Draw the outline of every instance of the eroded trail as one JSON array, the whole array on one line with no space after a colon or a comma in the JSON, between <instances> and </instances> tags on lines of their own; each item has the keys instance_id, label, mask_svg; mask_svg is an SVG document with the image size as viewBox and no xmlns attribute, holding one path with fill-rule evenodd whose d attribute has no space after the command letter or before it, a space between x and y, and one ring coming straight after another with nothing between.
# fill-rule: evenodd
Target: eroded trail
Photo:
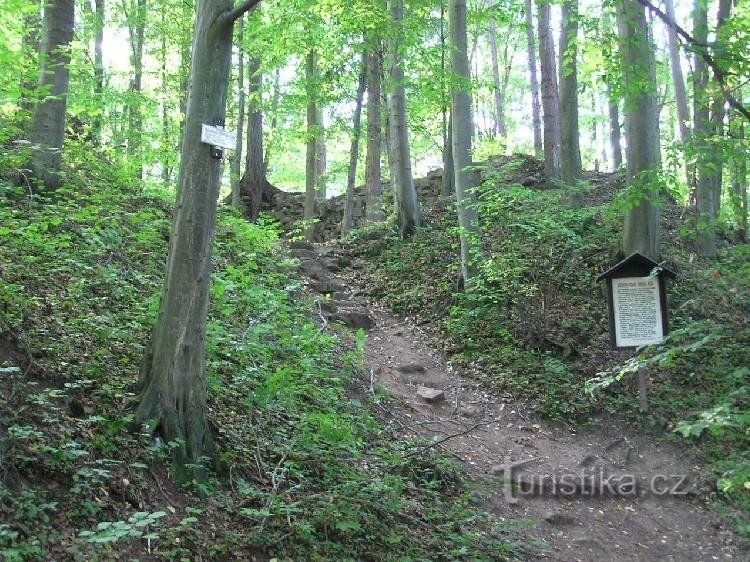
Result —
<instances>
[{"instance_id":1,"label":"eroded trail","mask_svg":"<svg viewBox=\"0 0 750 562\"><path fill-rule=\"evenodd\" d=\"M332 250L300 244L293 250L312 289L330 297L321 301L321 314L328 321L337 321L368 331L365 384L373 391L381 388L392 398L383 409L383 416L398 436L418 434L457 457L478 480L478 500L489 510L509 519L529 519L538 523L522 532L527 543L539 546L538 559L573 561L681 561L746 560L749 556L738 547L735 536L702 504L698 492L702 485L700 467L694 463L687 449L620 429L616 423L605 423L585 429L556 425L535 418L526 408L503 397L490 395L474 382L460 377L419 328L397 318L375 305L368 305L353 285L346 286L334 276L340 265Z\"/></svg>"}]
</instances>

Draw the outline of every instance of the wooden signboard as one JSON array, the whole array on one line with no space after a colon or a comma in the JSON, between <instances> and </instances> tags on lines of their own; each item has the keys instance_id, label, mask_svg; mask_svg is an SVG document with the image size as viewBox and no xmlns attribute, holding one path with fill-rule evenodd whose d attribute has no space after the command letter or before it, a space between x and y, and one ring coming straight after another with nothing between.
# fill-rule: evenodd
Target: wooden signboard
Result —
<instances>
[{"instance_id":1,"label":"wooden signboard","mask_svg":"<svg viewBox=\"0 0 750 562\"><path fill-rule=\"evenodd\" d=\"M202 126L201 142L211 145L218 148L229 149L235 149L236 145L236 133L232 131L228 131L219 126L208 125L204 123Z\"/></svg>"},{"instance_id":2,"label":"wooden signboard","mask_svg":"<svg viewBox=\"0 0 750 562\"><path fill-rule=\"evenodd\" d=\"M675 278L675 273L654 261L636 252L614 266L599 276L596 281L606 280L609 315L611 347L615 349L632 349L645 345L660 343L669 332L667 304L665 286L665 277Z\"/></svg>"}]
</instances>

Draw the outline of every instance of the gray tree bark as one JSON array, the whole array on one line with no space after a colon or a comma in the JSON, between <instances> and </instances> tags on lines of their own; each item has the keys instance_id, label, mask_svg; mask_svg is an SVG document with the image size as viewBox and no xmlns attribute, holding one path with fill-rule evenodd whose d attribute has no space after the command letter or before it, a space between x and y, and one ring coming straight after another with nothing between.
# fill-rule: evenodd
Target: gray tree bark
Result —
<instances>
[{"instance_id":1,"label":"gray tree bark","mask_svg":"<svg viewBox=\"0 0 750 562\"><path fill-rule=\"evenodd\" d=\"M306 183L303 219L309 221L315 217L316 195L318 133L316 92L317 86L314 82L316 78L316 59L314 50L310 50L306 55L305 74L305 80L307 99L307 129L306 152ZM314 226L310 225L306 231L306 237L308 241L313 241L315 232Z\"/></svg>"},{"instance_id":2,"label":"gray tree bark","mask_svg":"<svg viewBox=\"0 0 750 562\"><path fill-rule=\"evenodd\" d=\"M560 122L561 144L561 179L565 185L575 188L581 176L582 171L579 135L578 89L577 67L578 45L578 0L564 0L562 4L562 20L560 42ZM581 207L583 203L582 193L575 189L571 198L571 205L576 208Z\"/></svg>"},{"instance_id":3,"label":"gray tree bark","mask_svg":"<svg viewBox=\"0 0 750 562\"><path fill-rule=\"evenodd\" d=\"M129 31L131 50L131 66L133 70L133 75L129 87L130 98L128 112L128 157L136 163L136 174L138 178L143 178L143 169L142 134L143 126L142 105L143 59L145 40L145 29L147 14L147 0L130 0L131 17L135 19L129 24Z\"/></svg>"},{"instance_id":4,"label":"gray tree bark","mask_svg":"<svg viewBox=\"0 0 750 562\"><path fill-rule=\"evenodd\" d=\"M33 91L37 85L39 78L38 74L39 68L38 56L40 51L43 31L42 5L39 0L26 0L28 12L24 15L23 22L22 51L24 62L28 62L23 69L23 73L19 85L19 108L25 111L32 112L34 108L33 101Z\"/></svg>"},{"instance_id":5,"label":"gray tree bark","mask_svg":"<svg viewBox=\"0 0 750 562\"><path fill-rule=\"evenodd\" d=\"M636 251L652 259L658 259L660 238L659 203L661 196L657 174L660 167L660 156L656 81L654 52L649 41L648 28L643 7L639 4L630 0L617 0L616 5L618 30L625 95L625 127L627 138L627 179L629 187L640 196L626 212L623 237L623 253L628 255Z\"/></svg>"},{"instance_id":6,"label":"gray tree bark","mask_svg":"<svg viewBox=\"0 0 750 562\"><path fill-rule=\"evenodd\" d=\"M616 171L620 169L623 163L622 152L622 144L621 139L622 135L620 121L619 100L614 96L611 85L608 89L608 105L609 119L610 141L610 147L612 154L612 171Z\"/></svg>"},{"instance_id":7,"label":"gray tree bark","mask_svg":"<svg viewBox=\"0 0 750 562\"><path fill-rule=\"evenodd\" d=\"M238 75L237 79L238 87L238 99L235 152L232 158L230 176L232 199L232 206L239 208L241 205L241 169L243 149L243 141L245 121L245 103L246 99L244 72L244 17L238 21L238 41L239 45L238 58Z\"/></svg>"},{"instance_id":8,"label":"gray tree bark","mask_svg":"<svg viewBox=\"0 0 750 562\"><path fill-rule=\"evenodd\" d=\"M507 134L505 118L503 92L500 74L497 40L496 20L491 12L489 22L489 43L491 55L491 61L493 80L493 95L495 107L494 118L494 135L504 138ZM489 7L492 11L493 0L489 0Z\"/></svg>"},{"instance_id":9,"label":"gray tree bark","mask_svg":"<svg viewBox=\"0 0 750 562\"><path fill-rule=\"evenodd\" d=\"M695 169L687 153L691 138L690 123L690 115L685 83L679 50L680 46L677 34L673 27L667 25L668 37L668 47L671 72L675 95L675 100L677 112L678 128L683 149L686 179L689 191L693 192L695 188ZM673 0L665 0L664 5L667 16L674 21L675 17Z\"/></svg>"},{"instance_id":10,"label":"gray tree bark","mask_svg":"<svg viewBox=\"0 0 750 562\"><path fill-rule=\"evenodd\" d=\"M389 44L389 53L391 90L389 108L390 112L389 123L392 144L391 155L392 180L397 200L397 224L402 238L409 237L422 223L420 208L412 174L408 136L407 113L402 55L400 51L401 41L398 36L402 33L403 9L403 0L388 0L388 8L396 28L395 36Z\"/></svg>"},{"instance_id":11,"label":"gray tree bark","mask_svg":"<svg viewBox=\"0 0 750 562\"><path fill-rule=\"evenodd\" d=\"M263 115L261 100L263 80L260 60L253 55L248 61L248 89L249 99L247 115L246 157L245 172L240 184L240 198L247 203L247 215L251 221L257 221L264 195L270 188L266 173L267 169L264 156Z\"/></svg>"},{"instance_id":12,"label":"gray tree bark","mask_svg":"<svg viewBox=\"0 0 750 562\"><path fill-rule=\"evenodd\" d=\"M381 200L382 190L381 176L382 136L382 125L381 112L382 98L381 87L383 67L382 44L379 37L375 36L372 40L371 50L368 57L367 79L367 137L365 178L366 200L366 222L374 222L383 220L382 204Z\"/></svg>"},{"instance_id":13,"label":"gray tree bark","mask_svg":"<svg viewBox=\"0 0 750 562\"><path fill-rule=\"evenodd\" d=\"M447 73L446 54L447 50L445 30L446 10L446 1L442 0L441 3L440 35L441 51L441 87L442 121L442 135L443 145L442 149L443 163L443 171L441 181L441 196L446 197L452 197L455 193L455 181L454 162L452 150L452 128L449 107L451 103L451 93L447 83Z\"/></svg>"},{"instance_id":14,"label":"gray tree bark","mask_svg":"<svg viewBox=\"0 0 750 562\"><path fill-rule=\"evenodd\" d=\"M715 177L717 173L715 165L714 149L711 145L712 126L710 111L711 105L708 91L709 77L708 65L698 52L694 60L693 86L694 96L694 147L696 154L696 188L695 193L696 215L696 241L698 253L705 257L716 257L715 225L717 211L714 201ZM695 0L693 13L694 39L705 45L708 39L708 12L705 0Z\"/></svg>"},{"instance_id":15,"label":"gray tree bark","mask_svg":"<svg viewBox=\"0 0 750 562\"><path fill-rule=\"evenodd\" d=\"M95 93L99 101L103 103L102 99L104 88L104 73L103 50L104 39L105 15L105 0L95 0L95 28L94 61ZM97 141L101 142L102 120L101 114L94 117L92 124L92 133Z\"/></svg>"},{"instance_id":16,"label":"gray tree bark","mask_svg":"<svg viewBox=\"0 0 750 562\"><path fill-rule=\"evenodd\" d=\"M537 58L536 54L537 50L534 28L532 5L532 0L525 0L525 12L527 39L527 51L530 77L530 81L532 114L532 123L535 155L540 158L543 154L543 148L539 84L537 70Z\"/></svg>"},{"instance_id":17,"label":"gray tree bark","mask_svg":"<svg viewBox=\"0 0 750 562\"><path fill-rule=\"evenodd\" d=\"M748 226L748 211L747 176L748 171L747 162L747 156L743 149L745 138L745 123L743 117L739 115L736 119L737 131L735 135L735 139L739 145L735 150L733 157L732 178L732 200L737 226L738 241L742 242L747 242ZM742 96L740 92L738 96L742 101Z\"/></svg>"},{"instance_id":18,"label":"gray tree bark","mask_svg":"<svg viewBox=\"0 0 750 562\"><path fill-rule=\"evenodd\" d=\"M350 152L350 156L347 179L347 184L341 230L342 237L351 231L353 227L354 203L354 194L356 179L357 164L359 159L359 142L361 134L361 117L364 95L366 87L367 70L369 65L367 52L365 51L362 57L362 60L354 111L352 126L352 134Z\"/></svg>"},{"instance_id":19,"label":"gray tree bark","mask_svg":"<svg viewBox=\"0 0 750 562\"><path fill-rule=\"evenodd\" d=\"M327 151L324 125L322 108L318 105L316 118L318 134L316 140L316 160L315 169L316 199L319 201L325 201L327 196L327 183L326 179L327 165Z\"/></svg>"},{"instance_id":20,"label":"gray tree bark","mask_svg":"<svg viewBox=\"0 0 750 562\"><path fill-rule=\"evenodd\" d=\"M458 87L453 87L451 112L452 130L452 146L454 159L455 181L461 252L461 267L465 290L470 292L473 278L477 275L478 266L481 261L481 236L474 192L476 175L472 169L472 122L470 84L470 70L467 50L466 15L466 0L450 0L450 25L452 49L451 53L452 71L461 82Z\"/></svg>"},{"instance_id":21,"label":"gray tree bark","mask_svg":"<svg viewBox=\"0 0 750 562\"><path fill-rule=\"evenodd\" d=\"M143 389L135 416L136 423L150 426L167 442L178 442L173 452L178 465L199 464L206 457L213 458L215 450L206 412L205 345L212 249L215 231L217 202L220 187L221 161L211 157L211 147L200 142L202 123L218 123L224 121L230 68L233 23L252 4L244 4L242 8L234 8L232 0L199 0L191 65L191 86L188 98L175 210L162 298L150 345L144 360L141 375Z\"/></svg>"},{"instance_id":22,"label":"gray tree bark","mask_svg":"<svg viewBox=\"0 0 750 562\"><path fill-rule=\"evenodd\" d=\"M40 55L40 65L38 89L42 92L43 98L37 104L34 110L30 135L32 146L32 152L29 166L31 170L31 182L39 189L55 191L61 184L60 176L62 149L65 133L67 99L69 84L70 45L73 39L74 23L74 0L60 0L49 4L45 7L43 38Z\"/></svg>"},{"instance_id":23,"label":"gray tree bark","mask_svg":"<svg viewBox=\"0 0 750 562\"><path fill-rule=\"evenodd\" d=\"M549 0L540 0L538 7L538 21L539 53L541 73L541 91L543 114L544 136L543 140L545 173L549 183L553 184L561 178L561 138L559 108L559 99L554 42L550 27L551 23L550 17L551 7Z\"/></svg>"}]
</instances>

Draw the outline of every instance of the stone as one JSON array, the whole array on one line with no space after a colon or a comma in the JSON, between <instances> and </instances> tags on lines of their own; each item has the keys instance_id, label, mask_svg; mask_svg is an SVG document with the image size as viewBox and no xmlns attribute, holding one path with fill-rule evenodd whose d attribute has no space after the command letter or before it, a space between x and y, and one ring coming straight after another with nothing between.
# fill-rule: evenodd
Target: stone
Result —
<instances>
[{"instance_id":1,"label":"stone","mask_svg":"<svg viewBox=\"0 0 750 562\"><path fill-rule=\"evenodd\" d=\"M413 363L411 364L406 364L398 367L397 370L402 373L406 374L410 374L423 373L427 371L425 367L419 364Z\"/></svg>"},{"instance_id":2,"label":"stone","mask_svg":"<svg viewBox=\"0 0 750 562\"><path fill-rule=\"evenodd\" d=\"M481 417L482 413L482 408L478 406L474 405L465 405L461 406L459 412L462 417L472 418L476 418Z\"/></svg>"},{"instance_id":3,"label":"stone","mask_svg":"<svg viewBox=\"0 0 750 562\"><path fill-rule=\"evenodd\" d=\"M445 395L444 391L438 389L422 386L417 387L417 396L422 399L430 403L434 403L439 402L445 400Z\"/></svg>"},{"instance_id":4,"label":"stone","mask_svg":"<svg viewBox=\"0 0 750 562\"><path fill-rule=\"evenodd\" d=\"M328 318L332 321L341 323L353 330L361 329L366 330L372 329L375 325L374 321L367 313L356 311L342 311L332 315Z\"/></svg>"},{"instance_id":5,"label":"stone","mask_svg":"<svg viewBox=\"0 0 750 562\"><path fill-rule=\"evenodd\" d=\"M298 240L300 241L292 241L289 245L291 249L296 250L307 250L314 251L315 247L312 243L305 241Z\"/></svg>"},{"instance_id":6,"label":"stone","mask_svg":"<svg viewBox=\"0 0 750 562\"><path fill-rule=\"evenodd\" d=\"M319 303L321 310L327 313L332 314L337 312L338 306L336 302L331 300L320 300Z\"/></svg>"},{"instance_id":7,"label":"stone","mask_svg":"<svg viewBox=\"0 0 750 562\"><path fill-rule=\"evenodd\" d=\"M552 525L564 526L565 525L575 525L579 522L577 518L569 514L552 512L547 512L543 517L544 521Z\"/></svg>"},{"instance_id":8,"label":"stone","mask_svg":"<svg viewBox=\"0 0 750 562\"><path fill-rule=\"evenodd\" d=\"M310 285L312 289L322 294L343 293L345 290L344 286L340 283L338 281L329 279L327 280L320 279L318 280L314 280Z\"/></svg>"}]
</instances>

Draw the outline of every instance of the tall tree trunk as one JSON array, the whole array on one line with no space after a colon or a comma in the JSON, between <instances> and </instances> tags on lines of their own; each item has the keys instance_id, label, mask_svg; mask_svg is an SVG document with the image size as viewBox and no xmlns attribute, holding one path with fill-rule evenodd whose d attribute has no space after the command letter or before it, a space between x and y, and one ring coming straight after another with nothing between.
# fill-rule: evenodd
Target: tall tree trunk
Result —
<instances>
[{"instance_id":1,"label":"tall tree trunk","mask_svg":"<svg viewBox=\"0 0 750 562\"><path fill-rule=\"evenodd\" d=\"M136 165L136 174L138 178L143 178L142 128L143 130L142 105L143 60L145 37L145 30L147 11L147 0L131 0L131 17L136 19L130 23L131 63L133 74L129 88L130 98L128 116L128 156Z\"/></svg>"},{"instance_id":2,"label":"tall tree trunk","mask_svg":"<svg viewBox=\"0 0 750 562\"><path fill-rule=\"evenodd\" d=\"M454 165L452 149L452 139L449 108L451 102L450 98L451 94L447 84L446 43L445 27L446 13L446 1L441 0L440 31L441 55L441 88L442 122L442 135L443 145L442 149L443 163L443 172L441 180L441 195L444 197L451 197L455 192L455 182Z\"/></svg>"},{"instance_id":3,"label":"tall tree trunk","mask_svg":"<svg viewBox=\"0 0 750 562\"><path fill-rule=\"evenodd\" d=\"M735 147L733 156L732 179L732 200L737 226L738 241L742 242L747 242L748 226L747 165L748 153L745 140L745 123L743 117L736 117L737 125L737 131L735 138L739 146ZM737 96L742 99L741 93Z\"/></svg>"},{"instance_id":4,"label":"tall tree trunk","mask_svg":"<svg viewBox=\"0 0 750 562\"><path fill-rule=\"evenodd\" d=\"M366 50L363 54L353 117L350 156L347 179L347 184L343 216L342 220L341 231L342 237L352 230L353 226L354 204L354 193L355 189L357 165L359 158L359 142L361 134L361 117L364 94L366 87L367 70L369 65L367 52Z\"/></svg>"},{"instance_id":5,"label":"tall tree trunk","mask_svg":"<svg viewBox=\"0 0 750 562\"><path fill-rule=\"evenodd\" d=\"M532 0L525 0L525 12L527 39L527 50L530 78L532 117L532 123L535 155L540 158L543 154L543 149L539 84L537 72L537 58L536 54L537 50L534 29L532 5Z\"/></svg>"},{"instance_id":6,"label":"tall tree trunk","mask_svg":"<svg viewBox=\"0 0 750 562\"><path fill-rule=\"evenodd\" d=\"M403 0L388 0L388 8L396 28L396 33L389 46L389 53L391 90L389 108L390 112L389 121L392 147L391 152L392 181L397 199L397 224L402 238L410 237L422 222L420 208L412 174L408 136L407 113L402 55L400 47L401 41L399 37L403 32L401 28L403 19Z\"/></svg>"},{"instance_id":7,"label":"tall tree trunk","mask_svg":"<svg viewBox=\"0 0 750 562\"><path fill-rule=\"evenodd\" d=\"M540 59L542 104L543 109L545 174L549 183L554 184L561 176L561 139L559 109L559 99L555 58L554 40L551 31L551 21L550 17L551 7L549 0L540 0L538 7L539 11L538 16L539 52Z\"/></svg>"},{"instance_id":8,"label":"tall tree trunk","mask_svg":"<svg viewBox=\"0 0 750 562\"><path fill-rule=\"evenodd\" d=\"M690 114L679 49L680 45L676 31L672 26L667 26L668 36L668 46L671 72L674 89L679 133L685 162L685 173L689 192L694 192L695 186L695 168L687 154L689 148L691 136L690 127ZM665 12L670 19L675 22L674 5L673 0L664 0Z\"/></svg>"},{"instance_id":9,"label":"tall tree trunk","mask_svg":"<svg viewBox=\"0 0 750 562\"><path fill-rule=\"evenodd\" d=\"M560 42L560 121L561 143L561 178L564 185L575 188L580 177L582 172L579 133L577 64L578 44L578 0L564 0L562 6L562 20ZM582 206L583 202L582 194L579 190L575 189L571 201L571 205L577 208Z\"/></svg>"},{"instance_id":10,"label":"tall tree trunk","mask_svg":"<svg viewBox=\"0 0 750 562\"><path fill-rule=\"evenodd\" d=\"M245 114L245 106L244 53L244 17L238 21L238 42L239 46L238 55L238 75L237 79L238 87L238 99L236 141L235 151L232 160L230 176L231 182L232 206L239 208L241 205L241 191L240 180L243 149L243 141Z\"/></svg>"},{"instance_id":11,"label":"tall tree trunk","mask_svg":"<svg viewBox=\"0 0 750 562\"><path fill-rule=\"evenodd\" d=\"M55 191L60 185L61 154L65 133L67 98L69 82L70 45L73 39L74 23L74 0L60 0L49 4L45 7L43 40L40 54L39 89L45 97L36 104L33 116L30 137L32 148L30 166L33 184L47 191Z\"/></svg>"},{"instance_id":12,"label":"tall tree trunk","mask_svg":"<svg viewBox=\"0 0 750 562\"><path fill-rule=\"evenodd\" d=\"M382 44L378 36L373 36L368 58L367 79L367 137L365 178L366 200L366 222L375 222L383 219L381 196L382 192L381 174L382 136L381 102L382 98L381 89L383 66Z\"/></svg>"},{"instance_id":13,"label":"tall tree trunk","mask_svg":"<svg viewBox=\"0 0 750 562\"><path fill-rule=\"evenodd\" d=\"M710 113L711 127L714 138L712 145L713 166L712 187L714 212L717 218L720 210L723 182L723 167L724 157L723 140L725 136L724 125L726 101L718 83L712 80L711 89L712 99ZM725 50L722 41L722 29L731 15L732 0L719 0L716 33L717 38L714 50L714 59L721 60L726 57Z\"/></svg>"},{"instance_id":14,"label":"tall tree trunk","mask_svg":"<svg viewBox=\"0 0 750 562\"><path fill-rule=\"evenodd\" d=\"M267 172L271 154L275 146L278 121L278 114L280 98L280 69L277 68L274 73L273 86L273 95L272 93L270 112L271 112L270 129L268 139L268 145L264 153L263 168L265 172Z\"/></svg>"},{"instance_id":15,"label":"tall tree trunk","mask_svg":"<svg viewBox=\"0 0 750 562\"><path fill-rule=\"evenodd\" d=\"M491 54L491 61L493 80L493 90L495 107L494 118L494 135L505 138L507 134L504 111L504 102L499 67L497 40L496 21L493 13L491 13L489 21L489 43ZM489 7L492 11L493 4L493 0L489 0Z\"/></svg>"},{"instance_id":16,"label":"tall tree trunk","mask_svg":"<svg viewBox=\"0 0 750 562\"><path fill-rule=\"evenodd\" d=\"M205 373L205 346L212 248L215 232L217 202L220 187L221 161L211 157L211 147L200 142L202 123L224 122L230 68L233 23L244 11L233 8L233 0L199 0L191 67L191 87L188 99L175 211L165 280L159 312L141 374L143 390L135 417L136 424L151 426L167 442L176 442L173 453L179 465L200 464L203 458L214 456L213 438L207 418L207 395Z\"/></svg>"},{"instance_id":17,"label":"tall tree trunk","mask_svg":"<svg viewBox=\"0 0 750 562\"><path fill-rule=\"evenodd\" d=\"M170 129L169 106L168 102L169 96L169 91L167 65L168 53L166 33L161 34L161 86L162 134L160 151L161 153L161 171L163 188L168 189L171 177L170 154ZM166 27L166 13L162 10L161 19L162 26Z\"/></svg>"},{"instance_id":18,"label":"tall tree trunk","mask_svg":"<svg viewBox=\"0 0 750 562\"><path fill-rule=\"evenodd\" d=\"M103 51L105 18L105 0L95 0L95 33L94 56L95 94L103 112L104 73ZM93 120L92 127L92 132L97 142L101 142L102 124L102 119L101 115L96 115Z\"/></svg>"},{"instance_id":19,"label":"tall tree trunk","mask_svg":"<svg viewBox=\"0 0 750 562\"><path fill-rule=\"evenodd\" d=\"M451 53L452 71L462 82L453 88L451 116L452 126L452 145L454 158L456 194L461 252L461 267L465 290L470 292L473 279L476 275L481 258L481 242L474 190L476 177L472 168L472 125L470 83L470 71L467 50L466 23L466 0L450 0L450 24L452 49Z\"/></svg>"},{"instance_id":20,"label":"tall tree trunk","mask_svg":"<svg viewBox=\"0 0 750 562\"><path fill-rule=\"evenodd\" d=\"M710 101L708 91L709 77L707 64L701 55L697 52L694 62L693 86L694 96L694 143L696 154L696 168L697 176L695 197L697 214L696 221L697 251L700 255L706 257L716 257L715 225L717 211L714 205L715 174L713 150L710 140L712 129L710 115ZM706 45L708 38L708 14L705 0L695 0L693 16L694 29L693 34L696 41Z\"/></svg>"},{"instance_id":21,"label":"tall tree trunk","mask_svg":"<svg viewBox=\"0 0 750 562\"><path fill-rule=\"evenodd\" d=\"M613 93L611 85L608 90L609 131L610 129L610 146L612 154L612 170L616 171L620 169L623 163L622 156L621 127L620 122L619 101Z\"/></svg>"},{"instance_id":22,"label":"tall tree trunk","mask_svg":"<svg viewBox=\"0 0 750 562\"><path fill-rule=\"evenodd\" d=\"M32 99L34 90L38 83L39 62L38 57L40 51L43 30L42 11L42 5L39 0L26 0L25 13L23 20L22 53L24 65L19 86L20 93L19 100L19 108L24 111L31 112L34 108Z\"/></svg>"},{"instance_id":23,"label":"tall tree trunk","mask_svg":"<svg viewBox=\"0 0 750 562\"><path fill-rule=\"evenodd\" d=\"M317 125L316 148L315 176L316 194L317 201L325 201L327 197L326 172L327 170L327 152L322 108L318 104L316 120Z\"/></svg>"},{"instance_id":24,"label":"tall tree trunk","mask_svg":"<svg viewBox=\"0 0 750 562\"><path fill-rule=\"evenodd\" d=\"M190 35L186 33L181 37L180 46L180 64L179 68L180 86L179 108L181 117L179 129L178 151L182 152L182 142L184 135L184 127L187 109L187 100L190 83L189 79L191 48ZM182 10L182 20L192 21L194 16L194 5L195 0L186 0L181 4Z\"/></svg>"},{"instance_id":25,"label":"tall tree trunk","mask_svg":"<svg viewBox=\"0 0 750 562\"><path fill-rule=\"evenodd\" d=\"M636 251L652 259L658 259L660 238L659 201L661 194L657 174L660 167L660 158L655 61L654 53L650 43L644 9L640 4L631 0L616 0L617 22L625 96L625 128L627 136L627 178L629 187L640 197L626 213L623 238L623 252L628 255Z\"/></svg>"},{"instance_id":26,"label":"tall tree trunk","mask_svg":"<svg viewBox=\"0 0 750 562\"><path fill-rule=\"evenodd\" d=\"M245 173L240 186L240 199L247 201L247 212L249 219L255 222L258 218L264 195L270 186L267 180L264 156L264 147L262 97L263 78L261 71L261 60L253 56L249 57L247 69L248 77L248 92L249 96L247 116L247 138Z\"/></svg>"},{"instance_id":27,"label":"tall tree trunk","mask_svg":"<svg viewBox=\"0 0 750 562\"><path fill-rule=\"evenodd\" d=\"M306 185L304 205L304 221L310 221L315 217L317 166L317 137L318 133L316 93L317 86L314 82L316 78L316 58L314 50L310 50L306 55L305 80L307 99L307 123L306 156ZM306 234L307 241L313 241L315 232L314 226L310 225L307 229Z\"/></svg>"}]
</instances>

